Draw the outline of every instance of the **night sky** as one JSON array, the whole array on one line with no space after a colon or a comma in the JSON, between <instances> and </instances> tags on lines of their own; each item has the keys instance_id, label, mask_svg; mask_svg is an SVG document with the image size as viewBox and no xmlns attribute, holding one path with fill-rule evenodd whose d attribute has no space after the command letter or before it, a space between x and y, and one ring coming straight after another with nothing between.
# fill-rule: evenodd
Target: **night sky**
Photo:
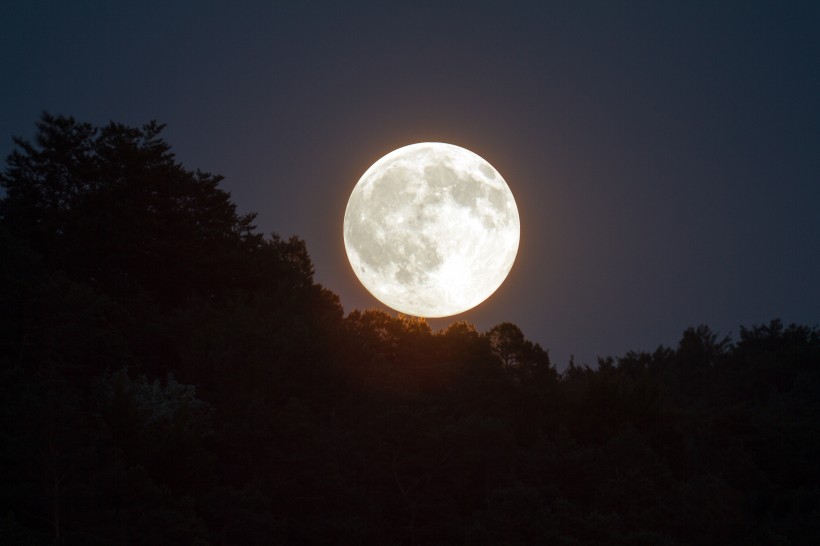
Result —
<instances>
[{"instance_id":1,"label":"night sky","mask_svg":"<svg viewBox=\"0 0 820 546\"><path fill-rule=\"evenodd\" d=\"M152 119L168 124L164 135L185 167L219 173L241 212L256 211L259 230L305 238L320 282L339 295L346 311L381 306L357 282L343 251L342 221L348 197L359 176L378 158L399 146L422 141L443 141L466 147L490 161L506 179L519 204L523 238L515 265L503 286L487 302L460 316L429 321L436 329L464 319L483 331L505 320L519 325L527 337L547 348L560 370L574 354L577 362L594 364L596 357L675 344L686 327L706 324L723 335L776 318L813 326L820 314L820 2L452 2L81 2L10 1L0 6L0 154L4 157L13 149L12 135L31 137L43 109L100 125L112 120L138 126Z\"/></svg>"}]
</instances>

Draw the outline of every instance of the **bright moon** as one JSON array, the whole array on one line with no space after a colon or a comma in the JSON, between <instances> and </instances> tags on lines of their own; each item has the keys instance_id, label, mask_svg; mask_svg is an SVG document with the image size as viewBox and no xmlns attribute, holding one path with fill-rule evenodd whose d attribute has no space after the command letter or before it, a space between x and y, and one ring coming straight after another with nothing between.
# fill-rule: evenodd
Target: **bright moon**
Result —
<instances>
[{"instance_id":1,"label":"bright moon","mask_svg":"<svg viewBox=\"0 0 820 546\"><path fill-rule=\"evenodd\" d=\"M344 219L344 241L347 254L355 274L370 293L386 305L402 313L422 317L442 317L461 313L483 302L500 286L510 271L518 250L520 235L520 220L515 200L504 179L486 160L466 149L446 143L419 143L400 148L382 157L363 174L350 196Z\"/></svg>"}]
</instances>

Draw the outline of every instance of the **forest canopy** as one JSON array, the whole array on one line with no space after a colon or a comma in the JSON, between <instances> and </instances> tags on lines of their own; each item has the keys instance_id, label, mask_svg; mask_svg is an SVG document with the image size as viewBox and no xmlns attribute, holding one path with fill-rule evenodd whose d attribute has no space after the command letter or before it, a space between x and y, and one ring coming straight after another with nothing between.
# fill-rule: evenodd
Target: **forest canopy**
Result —
<instances>
[{"instance_id":1,"label":"forest canopy","mask_svg":"<svg viewBox=\"0 0 820 546\"><path fill-rule=\"evenodd\" d=\"M820 329L779 322L741 327L738 340L722 337L704 325L686 329L677 346L602 358L593 367L572 364L559 374L545 348L528 340L517 325L504 321L484 333L464 321L434 332L424 320L371 309L344 313L337 296L316 282L308 249L298 237L263 236L254 228L254 214L240 214L216 175L187 169L177 161L157 122L133 128L113 122L101 127L45 113L32 141L18 138L0 179L4 192L0 206L0 544L331 544L820 544Z\"/></svg>"}]
</instances>

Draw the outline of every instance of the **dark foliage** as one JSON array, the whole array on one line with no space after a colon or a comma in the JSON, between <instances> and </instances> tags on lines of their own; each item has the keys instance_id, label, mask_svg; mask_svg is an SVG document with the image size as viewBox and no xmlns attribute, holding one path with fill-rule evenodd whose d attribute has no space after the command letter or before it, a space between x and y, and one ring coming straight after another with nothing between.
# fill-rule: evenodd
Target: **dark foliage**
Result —
<instances>
[{"instance_id":1,"label":"dark foliage","mask_svg":"<svg viewBox=\"0 0 820 546\"><path fill-rule=\"evenodd\" d=\"M183 169L160 136L162 125L97 127L46 113L33 143L19 139L0 180L7 193L0 203L0 535L1 544L754 544L820 544L820 329L776 322L741 330L739 340L724 339L703 326L685 331L678 346L600 360L595 368L572 364L559 375L545 350L529 341L515 324L502 323L483 334L462 321L436 333L423 320L371 310L343 314L336 296L314 282L311 261L303 241L256 234L252 215L240 216L215 176Z\"/></svg>"}]
</instances>

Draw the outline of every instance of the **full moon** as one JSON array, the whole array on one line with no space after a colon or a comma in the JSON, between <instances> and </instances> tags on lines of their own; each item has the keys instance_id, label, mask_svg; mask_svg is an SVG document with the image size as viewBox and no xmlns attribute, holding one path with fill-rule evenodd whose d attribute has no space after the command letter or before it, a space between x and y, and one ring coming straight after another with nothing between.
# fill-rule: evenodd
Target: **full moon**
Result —
<instances>
[{"instance_id":1,"label":"full moon","mask_svg":"<svg viewBox=\"0 0 820 546\"><path fill-rule=\"evenodd\" d=\"M471 151L451 144L426 142L404 146L382 157L364 173L352 191L344 216L344 242L347 256L358 279L373 296L389 307L403 313L420 317L445 317L467 311L487 299L504 281L515 261L520 239L520 221L517 207L511 191L502 176L485 160Z\"/></svg>"}]
</instances>

